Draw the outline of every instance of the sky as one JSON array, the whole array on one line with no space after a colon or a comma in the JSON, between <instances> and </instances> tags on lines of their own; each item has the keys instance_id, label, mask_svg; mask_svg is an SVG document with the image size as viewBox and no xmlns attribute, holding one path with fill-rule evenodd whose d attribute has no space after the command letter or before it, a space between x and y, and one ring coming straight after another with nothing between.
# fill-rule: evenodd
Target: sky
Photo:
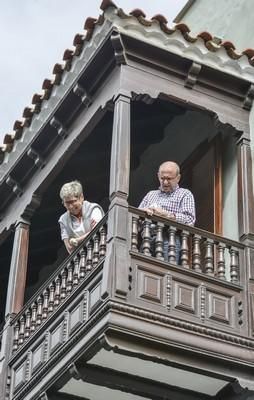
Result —
<instances>
[{"instance_id":1,"label":"sky","mask_svg":"<svg viewBox=\"0 0 254 400\"><path fill-rule=\"evenodd\" d=\"M101 12L100 8L101 0L0 0L0 145L2 144L5 134L12 132L15 120L21 120L24 108L31 105L31 101L34 93L41 93L44 79L53 77L52 72L54 65L62 62L62 57L65 49L73 47L73 39L76 33L83 33L84 23L87 17L98 17ZM186 3L187 0L114 0L115 4L126 12L140 7L149 18L158 13L165 15L171 25L173 19Z\"/></svg>"}]
</instances>

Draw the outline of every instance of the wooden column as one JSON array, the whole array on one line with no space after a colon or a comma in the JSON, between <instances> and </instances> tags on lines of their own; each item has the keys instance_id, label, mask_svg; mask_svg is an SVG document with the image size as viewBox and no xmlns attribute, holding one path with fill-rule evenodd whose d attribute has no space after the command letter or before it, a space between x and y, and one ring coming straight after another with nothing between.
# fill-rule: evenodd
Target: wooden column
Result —
<instances>
[{"instance_id":1,"label":"wooden column","mask_svg":"<svg viewBox=\"0 0 254 400\"><path fill-rule=\"evenodd\" d=\"M254 210L253 187L252 164L250 143L250 139L243 136L239 140L237 144L238 146L238 212L239 234L240 240L246 243L249 241L253 241L254 236Z\"/></svg>"},{"instance_id":2,"label":"wooden column","mask_svg":"<svg viewBox=\"0 0 254 400\"><path fill-rule=\"evenodd\" d=\"M252 161L250 143L250 139L244 136L239 139L238 143L238 210L239 232L240 240L246 245L244 257L242 259L242 264L243 268L240 269L241 282L245 288L247 297L246 305L242 304L245 323L242 327L245 334L249 335L253 338L254 334L254 315L253 311L254 303L254 286L253 282L254 276L254 210L253 187L252 165Z\"/></svg>"},{"instance_id":3,"label":"wooden column","mask_svg":"<svg viewBox=\"0 0 254 400\"><path fill-rule=\"evenodd\" d=\"M29 231L30 223L24 220L21 220L16 223L15 230L14 243L13 247L9 277L7 296L5 315L7 317L13 314L17 314L23 306L26 280L27 268L28 251L29 239Z\"/></svg>"},{"instance_id":4,"label":"wooden column","mask_svg":"<svg viewBox=\"0 0 254 400\"><path fill-rule=\"evenodd\" d=\"M103 272L102 297L107 297L110 293L118 297L125 298L128 290L128 219L128 204L127 200L129 191L130 157L130 98L121 94L115 99L111 155L110 178L110 204L108 218L108 222L107 253Z\"/></svg>"},{"instance_id":5,"label":"wooden column","mask_svg":"<svg viewBox=\"0 0 254 400\"><path fill-rule=\"evenodd\" d=\"M13 318L21 309L23 305L26 280L29 236L29 222L22 219L16 222L13 248L9 276L5 314L5 325L2 334L2 342L0 356L0 398L5 398L6 394L9 390L8 371L8 361L12 353L12 347L13 329L11 325L11 322Z\"/></svg>"}]
</instances>

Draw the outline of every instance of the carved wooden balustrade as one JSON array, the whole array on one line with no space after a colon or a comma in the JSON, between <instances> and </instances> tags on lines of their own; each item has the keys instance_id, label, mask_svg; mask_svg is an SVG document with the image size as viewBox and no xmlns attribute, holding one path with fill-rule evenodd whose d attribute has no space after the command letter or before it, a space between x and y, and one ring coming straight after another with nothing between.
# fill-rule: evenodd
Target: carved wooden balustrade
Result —
<instances>
[{"instance_id":1,"label":"carved wooden balustrade","mask_svg":"<svg viewBox=\"0 0 254 400\"><path fill-rule=\"evenodd\" d=\"M184 225L158 217L153 216L152 218L145 215L143 211L129 207L132 214L131 245L131 250L135 252L141 253L146 256L153 257L159 260L165 260L164 249L164 243L168 241L168 258L167 262L174 265L178 265L182 268L189 269L213 277L236 284L240 282L240 257L244 247L241 243L223 238L203 230Z\"/></svg>"},{"instance_id":2,"label":"carved wooden balustrade","mask_svg":"<svg viewBox=\"0 0 254 400\"><path fill-rule=\"evenodd\" d=\"M105 216L86 239L66 260L54 274L40 289L33 297L21 312L17 315L13 321L14 329L13 352L15 352L40 326L64 301L84 279L90 271L91 271L104 259L106 252L106 239L107 221Z\"/></svg>"}]
</instances>

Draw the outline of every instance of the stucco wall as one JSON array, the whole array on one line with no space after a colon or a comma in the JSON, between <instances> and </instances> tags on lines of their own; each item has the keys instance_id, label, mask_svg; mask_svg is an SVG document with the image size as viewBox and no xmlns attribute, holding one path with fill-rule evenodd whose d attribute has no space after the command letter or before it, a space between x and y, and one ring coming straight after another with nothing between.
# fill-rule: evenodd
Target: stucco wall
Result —
<instances>
[{"instance_id":1,"label":"stucco wall","mask_svg":"<svg viewBox=\"0 0 254 400\"><path fill-rule=\"evenodd\" d=\"M254 19L254 0L196 0L194 3L183 17L181 21L186 23L191 30L191 34L195 35L203 31L207 31L223 40L228 40L233 42L237 50L241 51L247 48L254 48L254 37L253 33Z\"/></svg>"}]
</instances>

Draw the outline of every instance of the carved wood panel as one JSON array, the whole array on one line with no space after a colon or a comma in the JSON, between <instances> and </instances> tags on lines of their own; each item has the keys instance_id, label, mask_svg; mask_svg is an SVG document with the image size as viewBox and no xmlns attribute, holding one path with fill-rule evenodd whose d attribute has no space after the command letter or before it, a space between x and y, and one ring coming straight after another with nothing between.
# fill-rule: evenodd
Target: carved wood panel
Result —
<instances>
[{"instance_id":1,"label":"carved wood panel","mask_svg":"<svg viewBox=\"0 0 254 400\"><path fill-rule=\"evenodd\" d=\"M180 281L174 280L173 283L173 291L174 297L173 295L174 302L173 307L178 310L181 310L193 314L197 315L198 313L198 287L194 285L189 284Z\"/></svg>"},{"instance_id":2,"label":"carved wood panel","mask_svg":"<svg viewBox=\"0 0 254 400\"><path fill-rule=\"evenodd\" d=\"M61 347L65 343L70 339L81 325L87 321L87 290L85 292L73 301L59 316L52 320L52 322L48 329L42 331L41 334L36 335L29 348L25 350L26 357L21 360L18 357L11 367L11 393L16 395L24 384L40 371L52 357L54 357L56 353ZM97 282L97 288L100 283Z\"/></svg>"},{"instance_id":3,"label":"carved wood panel","mask_svg":"<svg viewBox=\"0 0 254 400\"><path fill-rule=\"evenodd\" d=\"M225 295L207 290L207 318L213 320L224 323L232 325L232 321L233 313L235 310L233 308L233 298L226 295Z\"/></svg>"},{"instance_id":4,"label":"carved wood panel","mask_svg":"<svg viewBox=\"0 0 254 400\"><path fill-rule=\"evenodd\" d=\"M163 287L163 275L155 272L151 272L140 267L138 267L137 274L137 299L144 299L162 305L164 296Z\"/></svg>"}]
</instances>

